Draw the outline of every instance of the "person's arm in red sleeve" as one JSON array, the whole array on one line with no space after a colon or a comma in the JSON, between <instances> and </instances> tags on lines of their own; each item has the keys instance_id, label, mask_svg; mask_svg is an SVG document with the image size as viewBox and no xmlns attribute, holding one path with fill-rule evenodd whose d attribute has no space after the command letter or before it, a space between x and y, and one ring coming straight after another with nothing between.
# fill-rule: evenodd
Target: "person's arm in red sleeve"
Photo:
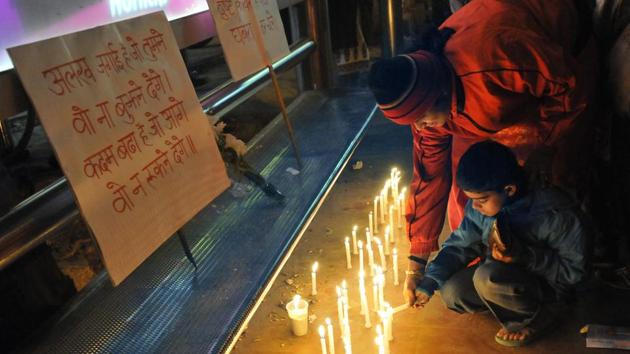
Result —
<instances>
[{"instance_id":1,"label":"person's arm in red sleeve","mask_svg":"<svg viewBox=\"0 0 630 354\"><path fill-rule=\"evenodd\" d=\"M451 183L451 135L443 128L426 128L419 131L412 126L414 140L413 157L413 177L410 188L406 211L407 233L411 245L410 253L425 258L433 251L438 250L438 239L444 223L446 209Z\"/></svg>"},{"instance_id":2,"label":"person's arm in red sleeve","mask_svg":"<svg viewBox=\"0 0 630 354\"><path fill-rule=\"evenodd\" d=\"M410 244L410 255L426 260L431 252L438 249L438 239L444 222L446 209L451 183L451 135L443 128L426 128L419 131L412 124L413 141L413 177L410 188L406 211L406 229ZM409 259L403 295L408 304L413 305L416 301L415 290L423 275L425 262L421 263L415 260Z\"/></svg>"}]
</instances>

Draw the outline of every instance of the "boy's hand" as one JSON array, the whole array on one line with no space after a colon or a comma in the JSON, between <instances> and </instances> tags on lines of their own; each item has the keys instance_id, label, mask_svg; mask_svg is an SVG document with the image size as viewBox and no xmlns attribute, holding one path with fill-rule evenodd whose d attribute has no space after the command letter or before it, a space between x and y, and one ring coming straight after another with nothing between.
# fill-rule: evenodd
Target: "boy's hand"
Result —
<instances>
[{"instance_id":1,"label":"boy's hand","mask_svg":"<svg viewBox=\"0 0 630 354\"><path fill-rule=\"evenodd\" d=\"M423 278L424 273L425 269L425 265L417 262L410 259L408 265L405 279L403 289L403 297L407 304L412 308L416 302L416 288L420 283ZM413 255L424 260L428 259L428 255L414 254Z\"/></svg>"},{"instance_id":2,"label":"boy's hand","mask_svg":"<svg viewBox=\"0 0 630 354\"><path fill-rule=\"evenodd\" d=\"M425 293L421 291L416 290L415 293L416 300L414 304L410 306L416 308L424 308L424 307L428 302L430 300L430 296L429 296Z\"/></svg>"},{"instance_id":3,"label":"boy's hand","mask_svg":"<svg viewBox=\"0 0 630 354\"><path fill-rule=\"evenodd\" d=\"M415 307L417 301L417 297L416 288L420 283L423 277L419 272L418 274L407 274L405 280L403 291L403 296L407 304L411 307Z\"/></svg>"},{"instance_id":4,"label":"boy's hand","mask_svg":"<svg viewBox=\"0 0 630 354\"><path fill-rule=\"evenodd\" d=\"M504 263L509 264L514 262L514 258L515 257L506 255L502 252L505 252L505 249L501 247L498 243L491 243L491 251L492 257L496 260Z\"/></svg>"}]
</instances>

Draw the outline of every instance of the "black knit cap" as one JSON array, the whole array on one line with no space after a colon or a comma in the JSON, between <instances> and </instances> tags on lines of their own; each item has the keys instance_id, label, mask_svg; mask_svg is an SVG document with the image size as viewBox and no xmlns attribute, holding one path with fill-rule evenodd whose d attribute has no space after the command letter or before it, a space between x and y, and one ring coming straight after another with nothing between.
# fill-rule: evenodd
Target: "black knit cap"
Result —
<instances>
[{"instance_id":1,"label":"black knit cap","mask_svg":"<svg viewBox=\"0 0 630 354\"><path fill-rule=\"evenodd\" d=\"M406 91L411 84L413 79L413 64L408 58L401 56L397 56L392 58L384 59L374 62L371 66L368 78L368 85L379 105L385 105L393 102L400 98Z\"/></svg>"},{"instance_id":2,"label":"black knit cap","mask_svg":"<svg viewBox=\"0 0 630 354\"><path fill-rule=\"evenodd\" d=\"M515 184L519 189L524 186L524 172L511 149L506 146L491 140L487 140L472 145L462 156L458 165L456 179L458 185L462 190L474 192L501 191L506 186L510 184Z\"/></svg>"}]
</instances>

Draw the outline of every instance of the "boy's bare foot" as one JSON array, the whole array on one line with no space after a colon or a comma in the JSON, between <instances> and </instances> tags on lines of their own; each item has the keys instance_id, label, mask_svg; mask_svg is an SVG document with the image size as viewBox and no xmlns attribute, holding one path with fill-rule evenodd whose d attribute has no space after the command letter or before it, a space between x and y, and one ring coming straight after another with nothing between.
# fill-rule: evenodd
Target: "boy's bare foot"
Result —
<instances>
[{"instance_id":1,"label":"boy's bare foot","mask_svg":"<svg viewBox=\"0 0 630 354\"><path fill-rule=\"evenodd\" d=\"M506 330L506 329L502 328L497 332L496 337L508 341L515 341L524 343L529 342L529 338L533 337L534 330L528 327L527 327L518 331L512 332Z\"/></svg>"}]
</instances>

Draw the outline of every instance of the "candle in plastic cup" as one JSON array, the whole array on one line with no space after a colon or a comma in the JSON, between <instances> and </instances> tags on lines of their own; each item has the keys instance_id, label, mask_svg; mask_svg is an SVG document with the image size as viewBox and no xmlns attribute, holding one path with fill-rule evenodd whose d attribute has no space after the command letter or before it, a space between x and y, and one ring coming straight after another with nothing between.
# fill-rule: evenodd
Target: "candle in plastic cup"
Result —
<instances>
[{"instance_id":1,"label":"candle in plastic cup","mask_svg":"<svg viewBox=\"0 0 630 354\"><path fill-rule=\"evenodd\" d=\"M302 336L307 333L308 325L308 302L302 299L299 295L295 295L292 301L289 302L286 306L288 313L289 317L291 320L291 326L293 334L297 336Z\"/></svg>"}]
</instances>

